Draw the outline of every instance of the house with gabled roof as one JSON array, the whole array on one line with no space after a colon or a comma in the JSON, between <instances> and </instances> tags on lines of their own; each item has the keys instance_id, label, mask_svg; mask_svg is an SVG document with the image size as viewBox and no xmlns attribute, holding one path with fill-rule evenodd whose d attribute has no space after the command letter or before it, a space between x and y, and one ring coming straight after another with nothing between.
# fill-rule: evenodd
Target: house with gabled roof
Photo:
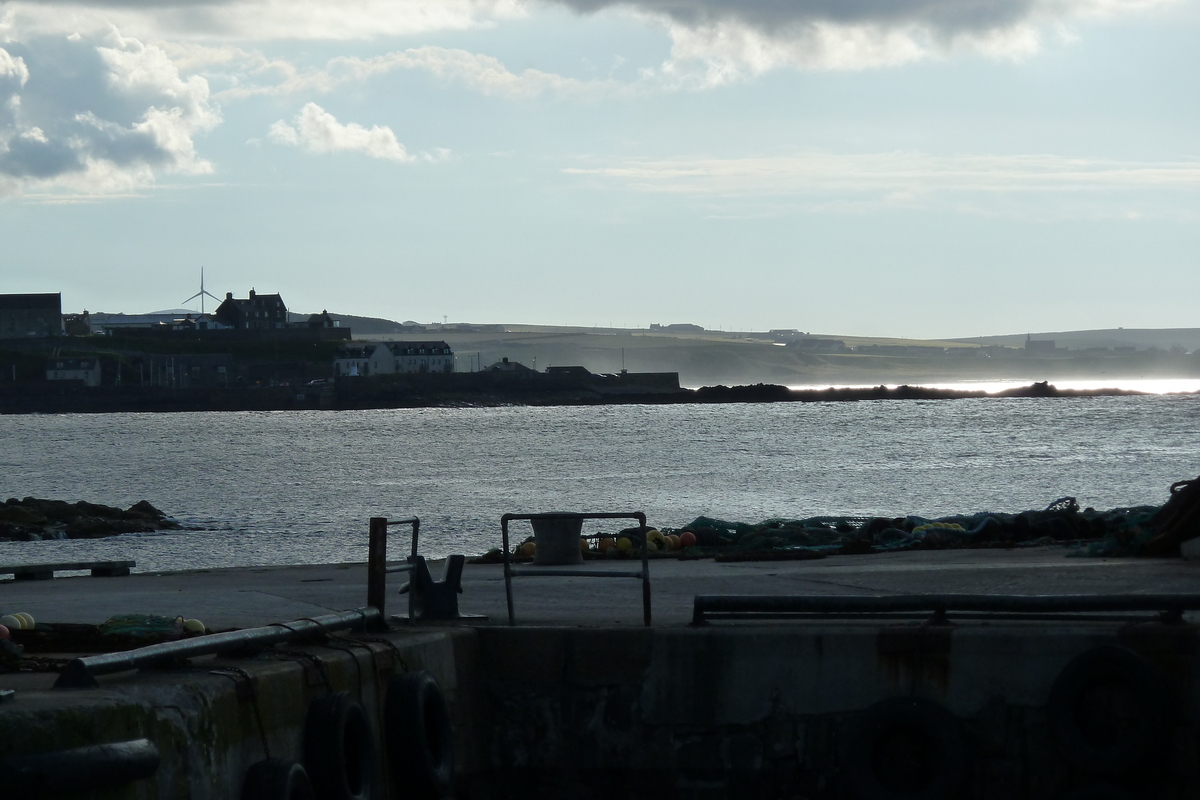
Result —
<instances>
[{"instance_id":1,"label":"house with gabled roof","mask_svg":"<svg viewBox=\"0 0 1200 800\"><path fill-rule=\"evenodd\" d=\"M288 327L288 311L279 294L259 294L251 288L247 299L234 298L232 292L227 292L226 298L218 307L214 316L218 322L230 328L242 330L262 330Z\"/></svg>"}]
</instances>

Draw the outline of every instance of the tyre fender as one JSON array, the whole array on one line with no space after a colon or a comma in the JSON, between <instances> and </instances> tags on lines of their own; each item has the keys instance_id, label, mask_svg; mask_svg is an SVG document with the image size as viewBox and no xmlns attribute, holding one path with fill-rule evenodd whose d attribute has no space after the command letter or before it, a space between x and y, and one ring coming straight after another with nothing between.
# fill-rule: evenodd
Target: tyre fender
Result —
<instances>
[{"instance_id":1,"label":"tyre fender","mask_svg":"<svg viewBox=\"0 0 1200 800\"><path fill-rule=\"evenodd\" d=\"M304 735L304 761L313 785L314 793L323 800L379 800L383 797L378 747L364 708L347 693L338 691L311 700L305 722Z\"/></svg>"},{"instance_id":2,"label":"tyre fender","mask_svg":"<svg viewBox=\"0 0 1200 800\"><path fill-rule=\"evenodd\" d=\"M1119 777L1141 770L1154 758L1164 752L1172 718L1171 693L1157 669L1143 657L1124 647L1109 645L1088 650L1071 661L1055 679L1047 705L1047 715L1052 738L1059 754L1080 771L1099 777Z\"/></svg>"},{"instance_id":3,"label":"tyre fender","mask_svg":"<svg viewBox=\"0 0 1200 800\"><path fill-rule=\"evenodd\" d=\"M454 733L444 695L433 676L424 670L394 677L388 683L385 710L387 741L387 755L394 781L406 789L405 796L423 800L449 796L453 785L455 764Z\"/></svg>"},{"instance_id":4,"label":"tyre fender","mask_svg":"<svg viewBox=\"0 0 1200 800\"><path fill-rule=\"evenodd\" d=\"M246 775L240 800L314 800L313 788L307 772L300 763L280 758L269 758L252 765Z\"/></svg>"},{"instance_id":5,"label":"tyre fender","mask_svg":"<svg viewBox=\"0 0 1200 800\"><path fill-rule=\"evenodd\" d=\"M1063 797L1063 800L1136 800L1135 795L1116 787L1105 785L1094 785L1080 788Z\"/></svg>"},{"instance_id":6,"label":"tyre fender","mask_svg":"<svg viewBox=\"0 0 1200 800\"><path fill-rule=\"evenodd\" d=\"M958 720L938 703L918 697L896 697L883 700L865 711L851 737L846 760L846 776L854 797L864 800L939 800L957 796L967 777L967 750Z\"/></svg>"}]
</instances>

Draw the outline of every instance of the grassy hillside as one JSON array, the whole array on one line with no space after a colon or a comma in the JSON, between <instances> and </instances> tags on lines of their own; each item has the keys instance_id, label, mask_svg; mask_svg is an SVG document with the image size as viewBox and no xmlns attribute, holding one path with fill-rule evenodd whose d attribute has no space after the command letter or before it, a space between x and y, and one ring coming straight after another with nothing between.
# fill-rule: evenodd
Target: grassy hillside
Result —
<instances>
[{"instance_id":1,"label":"grassy hillside","mask_svg":"<svg viewBox=\"0 0 1200 800\"><path fill-rule=\"evenodd\" d=\"M400 323L374 319L371 327L362 327L347 315L333 315L351 326L356 339L397 340L445 339L458 355L458 370L470 371L506 358L542 370L549 366L579 365L599 374L623 369L638 372L677 371L684 386L765 382L793 385L908 383L1009 379L1029 381L1096 378L1183 377L1200 376L1200 365L1195 357L1144 351L1158 342L1178 342L1189 350L1200 347L1200 329L1194 330L1196 345L1180 331L1118 331L1132 336L1104 344L1103 332L1036 334L1034 338L1055 338L1059 347L1080 345L1091 347L1136 346L1143 353L1103 355L1061 352L1032 359L1023 353L1024 335L941 341L832 335L818 337L842 340L849 348L864 345L940 347L964 353L962 357L815 353L776 344L764 334L712 331L677 333L641 330L512 324L476 333L433 329L413 334L392 333ZM999 357L966 357L966 353L983 345L999 345L1013 348Z\"/></svg>"}]
</instances>

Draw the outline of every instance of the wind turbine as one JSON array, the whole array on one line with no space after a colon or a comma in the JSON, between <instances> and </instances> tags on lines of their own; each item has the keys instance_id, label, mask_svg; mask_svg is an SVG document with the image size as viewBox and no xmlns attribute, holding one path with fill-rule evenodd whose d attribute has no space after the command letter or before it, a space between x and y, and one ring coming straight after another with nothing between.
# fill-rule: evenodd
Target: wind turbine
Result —
<instances>
[{"instance_id":1,"label":"wind turbine","mask_svg":"<svg viewBox=\"0 0 1200 800\"><path fill-rule=\"evenodd\" d=\"M201 271L200 291L183 301L186 304L197 298L199 298L201 302L201 315L204 315L204 299L206 296L219 302L219 298L206 291L204 287L204 269L202 266Z\"/></svg>"}]
</instances>

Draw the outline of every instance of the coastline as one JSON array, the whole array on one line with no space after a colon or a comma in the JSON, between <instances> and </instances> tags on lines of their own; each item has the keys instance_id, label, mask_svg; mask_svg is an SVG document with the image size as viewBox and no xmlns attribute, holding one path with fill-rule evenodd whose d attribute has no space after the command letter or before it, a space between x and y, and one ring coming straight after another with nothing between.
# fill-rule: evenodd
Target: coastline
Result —
<instances>
[{"instance_id":1,"label":"coastline","mask_svg":"<svg viewBox=\"0 0 1200 800\"><path fill-rule=\"evenodd\" d=\"M582 385L524 386L512 381L481 384L442 385L427 379L370 384L361 379L341 380L328 387L265 386L194 389L175 389L163 387L4 386L0 391L0 414L111 413L224 411L347 410L453 407L648 405L801 402L851 402L875 400L944 400L992 398L997 399L1124 396L1152 394L1144 391L1115 388L1059 388L1047 381L991 392L982 390L904 385L866 387L792 388L775 384L762 384L657 390L608 392Z\"/></svg>"}]
</instances>

